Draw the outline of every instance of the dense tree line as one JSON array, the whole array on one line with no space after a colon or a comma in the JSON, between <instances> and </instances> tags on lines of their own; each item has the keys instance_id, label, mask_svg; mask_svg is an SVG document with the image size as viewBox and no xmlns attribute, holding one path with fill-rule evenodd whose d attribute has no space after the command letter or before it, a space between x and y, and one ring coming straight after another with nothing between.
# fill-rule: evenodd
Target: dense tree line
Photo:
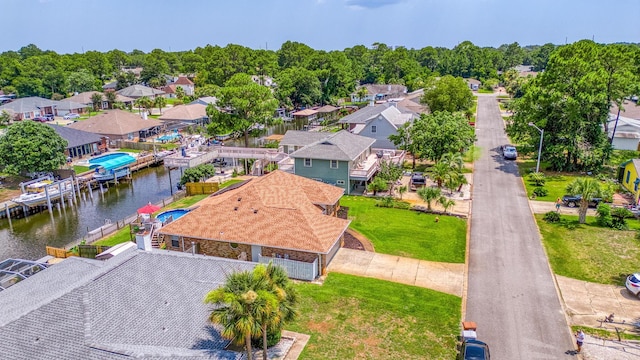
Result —
<instances>
[{"instance_id":1,"label":"dense tree line","mask_svg":"<svg viewBox=\"0 0 640 360\"><path fill-rule=\"evenodd\" d=\"M339 51L316 50L302 43L288 41L277 50L257 50L233 44L224 47L207 45L189 51L171 52L155 49L148 53L136 49L128 53L118 50L105 52L89 51L82 54L59 54L53 51L43 50L32 44L23 47L16 51L7 51L0 54L0 88L6 93L16 93L19 97L38 96L49 98L61 98L73 92L97 90L107 81L118 80L119 89L139 82L158 87L165 83L163 75L192 74L198 87L211 86L221 87L237 73L244 73L273 79L283 87L278 97L283 106L305 106L315 103L325 103L350 94L358 83L385 83L404 84L411 90L424 87L431 77L441 75L476 78L483 80L498 78L498 73L519 64L530 64L537 70L544 69L554 45L520 47L518 43L506 44L497 48L479 47L468 41L463 42L451 49L439 47L427 47L420 49L394 48L378 42L369 47L359 45ZM143 67L139 78L121 69Z\"/></svg>"}]
</instances>

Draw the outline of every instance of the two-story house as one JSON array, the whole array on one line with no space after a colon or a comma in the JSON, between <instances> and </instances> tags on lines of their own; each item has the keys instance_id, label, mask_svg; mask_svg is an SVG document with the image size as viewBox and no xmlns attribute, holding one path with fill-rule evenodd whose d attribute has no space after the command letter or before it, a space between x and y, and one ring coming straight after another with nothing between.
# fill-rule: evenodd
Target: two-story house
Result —
<instances>
[{"instance_id":1,"label":"two-story house","mask_svg":"<svg viewBox=\"0 0 640 360\"><path fill-rule=\"evenodd\" d=\"M353 134L343 130L336 133L331 133L296 131L287 131L280 143L284 152L289 153L289 157L278 164L280 169L298 175L338 186L344 189L346 194L350 194L356 185L368 182L379 169L379 159L372 147L375 141L374 139Z\"/></svg>"},{"instance_id":2,"label":"two-story house","mask_svg":"<svg viewBox=\"0 0 640 360\"><path fill-rule=\"evenodd\" d=\"M374 147L384 149L395 149L396 147L389 139L390 135L397 134L397 130L407 122L411 122L420 115L410 110L397 105L396 103L384 103L365 107L339 120L339 124L344 124L351 133L375 139Z\"/></svg>"}]
</instances>

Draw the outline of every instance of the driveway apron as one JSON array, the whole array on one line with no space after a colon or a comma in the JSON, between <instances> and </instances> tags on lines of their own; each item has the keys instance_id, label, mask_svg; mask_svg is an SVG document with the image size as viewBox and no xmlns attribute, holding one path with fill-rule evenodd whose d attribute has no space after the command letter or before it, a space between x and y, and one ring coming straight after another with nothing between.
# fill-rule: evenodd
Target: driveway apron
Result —
<instances>
[{"instance_id":1,"label":"driveway apron","mask_svg":"<svg viewBox=\"0 0 640 360\"><path fill-rule=\"evenodd\" d=\"M508 143L495 96L479 96L476 126L477 144L481 151L481 156L474 166L473 198L468 264L468 279L466 312L465 319L478 323L478 339L488 343L495 359L564 359L569 357L565 352L574 349L573 341L553 279L515 162L503 160L498 151L499 146Z\"/></svg>"}]
</instances>

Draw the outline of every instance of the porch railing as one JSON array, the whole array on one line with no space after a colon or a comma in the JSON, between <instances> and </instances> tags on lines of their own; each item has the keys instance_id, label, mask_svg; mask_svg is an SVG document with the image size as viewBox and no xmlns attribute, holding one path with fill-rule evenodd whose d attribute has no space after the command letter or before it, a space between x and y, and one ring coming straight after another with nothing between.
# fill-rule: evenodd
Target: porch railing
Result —
<instances>
[{"instance_id":1,"label":"porch railing","mask_svg":"<svg viewBox=\"0 0 640 360\"><path fill-rule=\"evenodd\" d=\"M259 255L258 262L260 263L267 264L271 262L276 265L282 266L286 270L289 277L294 279L310 281L314 280L318 275L318 260L317 258L311 263L281 258L276 258Z\"/></svg>"}]
</instances>

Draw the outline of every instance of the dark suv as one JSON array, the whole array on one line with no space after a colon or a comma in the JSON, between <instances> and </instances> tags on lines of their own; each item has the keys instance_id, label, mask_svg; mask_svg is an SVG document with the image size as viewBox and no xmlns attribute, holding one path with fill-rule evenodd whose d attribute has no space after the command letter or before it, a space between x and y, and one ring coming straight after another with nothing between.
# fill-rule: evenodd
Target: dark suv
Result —
<instances>
[{"instance_id":1,"label":"dark suv","mask_svg":"<svg viewBox=\"0 0 640 360\"><path fill-rule=\"evenodd\" d=\"M582 198L582 196L580 195L565 195L562 199L563 204L566 206L573 208L579 205ZM589 203L589 207L593 207L594 208L598 206L603 200L604 199L598 198L593 198Z\"/></svg>"},{"instance_id":2,"label":"dark suv","mask_svg":"<svg viewBox=\"0 0 640 360\"><path fill-rule=\"evenodd\" d=\"M462 344L459 359L462 360L490 360L490 355L489 348L487 344L481 341L477 340L465 340Z\"/></svg>"},{"instance_id":3,"label":"dark suv","mask_svg":"<svg viewBox=\"0 0 640 360\"><path fill-rule=\"evenodd\" d=\"M415 191L419 188L425 187L426 183L426 179L422 172L415 172L411 174L411 178L409 184L410 190Z\"/></svg>"}]
</instances>

